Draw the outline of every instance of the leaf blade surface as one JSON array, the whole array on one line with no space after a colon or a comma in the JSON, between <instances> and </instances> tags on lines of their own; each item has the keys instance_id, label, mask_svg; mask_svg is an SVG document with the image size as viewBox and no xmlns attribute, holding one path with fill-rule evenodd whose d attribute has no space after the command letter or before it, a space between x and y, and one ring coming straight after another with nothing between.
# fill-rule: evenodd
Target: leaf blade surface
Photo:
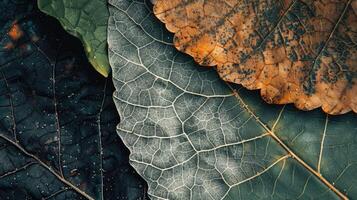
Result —
<instances>
[{"instance_id":1,"label":"leaf blade surface","mask_svg":"<svg viewBox=\"0 0 357 200\"><path fill-rule=\"evenodd\" d=\"M249 92L237 85L228 85L220 80L213 69L200 69L192 59L176 51L172 44L173 35L165 31L164 25L156 21L149 1L122 1L110 0L110 14L108 36L110 62L113 70L113 79L116 90L113 97L122 120L118 127L118 133L131 151L130 159L133 166L148 183L150 197L154 199L272 199L320 198L337 199L347 196L352 199L356 197L353 187L356 182L351 176L356 170L355 160L356 150L356 116L352 114L336 117L328 116L319 110L307 113L297 110L291 106L271 106L261 101L257 93ZM338 141L336 137L346 138Z\"/></svg>"}]
</instances>

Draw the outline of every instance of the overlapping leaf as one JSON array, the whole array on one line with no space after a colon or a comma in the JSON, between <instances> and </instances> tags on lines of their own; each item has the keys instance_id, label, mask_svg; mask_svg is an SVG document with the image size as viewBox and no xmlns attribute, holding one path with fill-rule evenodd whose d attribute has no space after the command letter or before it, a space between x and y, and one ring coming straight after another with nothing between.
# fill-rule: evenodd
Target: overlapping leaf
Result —
<instances>
[{"instance_id":1,"label":"overlapping leaf","mask_svg":"<svg viewBox=\"0 0 357 200\"><path fill-rule=\"evenodd\" d=\"M113 90L111 82L106 80L89 67L81 43L65 32L57 21L37 11L35 1L7 0L0 2L0 29L1 33L0 44L0 199L18 200L23 199L57 199L61 200L84 199L137 199L145 197L144 181L138 178L133 169L129 166L127 158L128 153L116 134L115 127L119 120L111 97Z\"/></svg>"},{"instance_id":2,"label":"overlapping leaf","mask_svg":"<svg viewBox=\"0 0 357 200\"><path fill-rule=\"evenodd\" d=\"M262 96L266 102L279 104L294 103L299 109L311 110L321 106L324 111L331 114L342 114L352 110L357 113L357 14L356 10L357 0L343 0L339 1L321 0L286 0L282 1L262 0L243 1L239 0L200 0L196 1L188 0L155 0L155 13L158 18L165 23L168 29L175 34L175 45L179 50L189 54L194 57L196 61L203 65L216 66L220 77L227 81L240 84L249 89L260 89Z\"/></svg>"},{"instance_id":3,"label":"overlapping leaf","mask_svg":"<svg viewBox=\"0 0 357 200\"><path fill-rule=\"evenodd\" d=\"M130 159L133 166L148 183L149 187L148 193L152 199L324 199L357 198L357 158L357 116L352 114L335 117L326 115L322 111L302 112L291 106L273 106L262 102L258 94L233 85L228 85L219 78L214 70L200 68L188 57L178 52L171 43L173 38L154 17L150 1L146 0L110 0L110 15L108 37L110 62L112 67L114 84L116 90L114 94L115 102L121 118L118 128L118 133L131 151Z\"/></svg>"},{"instance_id":4,"label":"overlapping leaf","mask_svg":"<svg viewBox=\"0 0 357 200\"><path fill-rule=\"evenodd\" d=\"M73 1L57 0L38 0L38 7L44 12L58 19L66 30L75 36L81 39L84 45L89 60L96 70L104 76L107 77L110 71L110 68L107 55L107 27L108 13L106 1L102 0L77 0Z\"/></svg>"}]
</instances>

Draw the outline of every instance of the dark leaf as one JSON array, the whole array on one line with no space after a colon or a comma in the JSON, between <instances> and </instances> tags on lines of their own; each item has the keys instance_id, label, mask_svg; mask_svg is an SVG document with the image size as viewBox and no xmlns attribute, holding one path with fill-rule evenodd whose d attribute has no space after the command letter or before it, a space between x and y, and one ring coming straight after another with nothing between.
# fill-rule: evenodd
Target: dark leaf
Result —
<instances>
[{"instance_id":1,"label":"dark leaf","mask_svg":"<svg viewBox=\"0 0 357 200\"><path fill-rule=\"evenodd\" d=\"M128 152L116 134L115 127L119 119L112 99L113 85L93 70L88 63L80 41L65 32L57 21L38 11L34 1L20 1L6 0L0 2L0 29L1 33L0 44L0 199L104 199L140 199L145 198L145 184L128 164Z\"/></svg>"}]
</instances>

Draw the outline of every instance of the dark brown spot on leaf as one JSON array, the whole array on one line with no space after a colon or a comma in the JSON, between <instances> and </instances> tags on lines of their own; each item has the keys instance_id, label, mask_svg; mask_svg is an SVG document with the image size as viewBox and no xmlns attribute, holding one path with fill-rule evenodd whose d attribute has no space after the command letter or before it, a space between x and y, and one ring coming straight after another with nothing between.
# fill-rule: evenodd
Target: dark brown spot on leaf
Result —
<instances>
[{"instance_id":1,"label":"dark brown spot on leaf","mask_svg":"<svg viewBox=\"0 0 357 200\"><path fill-rule=\"evenodd\" d=\"M357 44L357 0L343 0L339 1L323 0L284 0L280 1L260 0L245 1L239 0L199 0L195 1L173 0L156 0L154 8L155 15L165 24L169 31L175 33L174 43L176 48L192 56L199 64L207 66L216 66L219 74L226 81L241 84L249 89L260 89L262 97L269 103L281 104L294 103L299 109L308 110L320 107L326 112L332 114L340 114L352 111L357 112Z\"/></svg>"}]
</instances>

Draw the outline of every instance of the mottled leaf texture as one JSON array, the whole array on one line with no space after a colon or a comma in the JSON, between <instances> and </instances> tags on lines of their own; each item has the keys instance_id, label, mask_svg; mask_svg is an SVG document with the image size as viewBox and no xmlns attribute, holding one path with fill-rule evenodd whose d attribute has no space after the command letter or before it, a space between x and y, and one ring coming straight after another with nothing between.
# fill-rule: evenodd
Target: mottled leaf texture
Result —
<instances>
[{"instance_id":1,"label":"mottled leaf texture","mask_svg":"<svg viewBox=\"0 0 357 200\"><path fill-rule=\"evenodd\" d=\"M107 25L108 15L107 2L104 0L38 0L38 5L40 10L58 19L62 25L68 32L77 37L80 38L85 47L86 52L89 60L96 70L104 76L107 77L110 71L110 68L107 53Z\"/></svg>"},{"instance_id":2,"label":"mottled leaf texture","mask_svg":"<svg viewBox=\"0 0 357 200\"><path fill-rule=\"evenodd\" d=\"M226 81L240 84L249 89L260 89L261 95L266 102L280 104L294 103L297 108L304 110L311 110L321 106L324 111L330 114L341 114L351 111L357 112L357 0L229 0L156 0L154 11L157 17L166 24L169 31L175 33L174 44L179 50L192 56L200 65L215 66L221 78Z\"/></svg>"},{"instance_id":3,"label":"mottled leaf texture","mask_svg":"<svg viewBox=\"0 0 357 200\"><path fill-rule=\"evenodd\" d=\"M152 199L240 199L244 200L257 199L357 199L357 116L351 113L339 116L330 116L319 110L308 112L299 111L294 106L285 106L269 105L260 100L260 95L253 91L248 91L236 85L230 85L220 80L214 69L206 69L198 67L191 58L178 52L171 43L173 38L171 34L165 31L165 27L153 15L150 0L131 1L111 0L109 9L110 13L109 24L109 57L113 72L114 85L117 91L113 94L121 119L117 132L131 151L130 162L138 172L148 183L148 193Z\"/></svg>"},{"instance_id":4,"label":"mottled leaf texture","mask_svg":"<svg viewBox=\"0 0 357 200\"><path fill-rule=\"evenodd\" d=\"M91 68L87 60L81 44L77 39L65 32L56 20L39 12L35 1L23 0L1 0L0 5L0 165L0 200L37 200L41 199L62 200L94 199L98 200L107 199L145 199L145 182L133 171L128 162L129 153L117 135L115 128L119 118L112 100L113 86Z\"/></svg>"}]
</instances>

